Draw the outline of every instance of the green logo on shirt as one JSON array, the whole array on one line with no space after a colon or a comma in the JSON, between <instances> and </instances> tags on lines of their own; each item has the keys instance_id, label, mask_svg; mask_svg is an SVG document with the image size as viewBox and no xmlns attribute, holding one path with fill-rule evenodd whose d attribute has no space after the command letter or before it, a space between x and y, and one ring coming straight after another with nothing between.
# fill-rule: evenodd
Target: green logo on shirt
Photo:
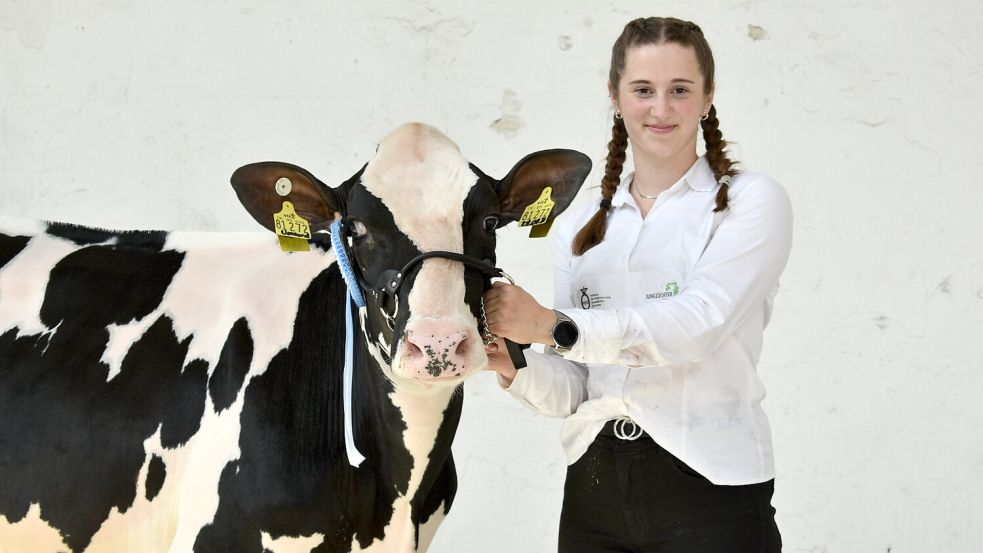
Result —
<instances>
[{"instance_id":1,"label":"green logo on shirt","mask_svg":"<svg viewBox=\"0 0 983 553\"><path fill-rule=\"evenodd\" d=\"M676 281L672 281L664 285L664 292L659 292L646 294L646 299L665 299L676 295L679 293L679 289L678 285Z\"/></svg>"}]
</instances>

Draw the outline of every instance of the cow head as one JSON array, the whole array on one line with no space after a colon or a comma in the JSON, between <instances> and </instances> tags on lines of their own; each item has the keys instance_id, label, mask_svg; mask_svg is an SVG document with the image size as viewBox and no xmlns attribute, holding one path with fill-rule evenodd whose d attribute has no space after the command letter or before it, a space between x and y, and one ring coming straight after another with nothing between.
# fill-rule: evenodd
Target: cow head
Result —
<instances>
[{"instance_id":1,"label":"cow head","mask_svg":"<svg viewBox=\"0 0 983 553\"><path fill-rule=\"evenodd\" d=\"M537 200L548 186L555 205L549 216L550 222L571 203L592 166L588 157L572 150L547 150L525 156L501 181L489 177L463 157L456 145L436 129L416 122L399 127L381 142L375 155L357 174L336 188L328 187L302 168L270 161L245 166L236 171L231 181L242 203L260 224L275 231L273 214L281 211L285 199L292 203L296 212L310 223L312 232L324 231L339 217L350 239L355 270L366 285L366 307L362 312L362 327L370 349L397 388L429 389L436 384L453 385L488 365L481 334L481 297L489 283L486 272L447 257L430 257L402 272L408 262L426 252L453 252L495 267L495 230L520 219L526 207ZM402 284L394 296L379 289L396 274Z\"/></svg>"}]
</instances>

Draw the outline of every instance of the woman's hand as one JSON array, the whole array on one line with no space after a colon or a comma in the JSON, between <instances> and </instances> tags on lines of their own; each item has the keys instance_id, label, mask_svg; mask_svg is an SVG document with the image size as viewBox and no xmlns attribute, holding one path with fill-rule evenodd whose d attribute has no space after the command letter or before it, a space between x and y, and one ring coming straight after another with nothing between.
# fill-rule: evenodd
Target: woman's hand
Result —
<instances>
[{"instance_id":1,"label":"woman's hand","mask_svg":"<svg viewBox=\"0 0 983 553\"><path fill-rule=\"evenodd\" d=\"M487 370L495 371L498 375L500 384L504 387L510 386L517 373L517 370L512 362L509 354L502 338L498 338L496 341L485 346L485 350L488 358L488 365Z\"/></svg>"},{"instance_id":2,"label":"woman's hand","mask_svg":"<svg viewBox=\"0 0 983 553\"><path fill-rule=\"evenodd\" d=\"M488 330L498 336L509 339L516 343L525 344L537 343L553 345L552 329L557 320L556 313L551 309L543 307L527 292L519 286L497 282L483 295L486 322ZM508 356L503 344L500 351Z\"/></svg>"}]
</instances>

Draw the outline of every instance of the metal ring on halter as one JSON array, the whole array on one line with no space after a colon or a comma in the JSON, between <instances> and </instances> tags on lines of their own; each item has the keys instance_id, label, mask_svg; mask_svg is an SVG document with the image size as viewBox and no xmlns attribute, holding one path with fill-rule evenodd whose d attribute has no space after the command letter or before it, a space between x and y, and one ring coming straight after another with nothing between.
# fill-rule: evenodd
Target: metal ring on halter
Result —
<instances>
[{"instance_id":1,"label":"metal ring on halter","mask_svg":"<svg viewBox=\"0 0 983 553\"><path fill-rule=\"evenodd\" d=\"M515 280L508 274L503 271L501 271L501 273L500 277L505 279L508 280L511 285L515 285Z\"/></svg>"},{"instance_id":2,"label":"metal ring on halter","mask_svg":"<svg viewBox=\"0 0 983 553\"><path fill-rule=\"evenodd\" d=\"M499 336L493 333L490 329L486 317L484 300L482 296L480 305L481 313L481 324L483 327L482 337L484 345L487 346L499 339ZM503 271L498 271L501 273L494 278L503 278L508 280L511 285L515 285L515 280L508 274Z\"/></svg>"},{"instance_id":3,"label":"metal ring on halter","mask_svg":"<svg viewBox=\"0 0 983 553\"><path fill-rule=\"evenodd\" d=\"M615 436L622 440L633 441L645 434L643 429L629 417L620 417L614 421L614 430Z\"/></svg>"}]
</instances>

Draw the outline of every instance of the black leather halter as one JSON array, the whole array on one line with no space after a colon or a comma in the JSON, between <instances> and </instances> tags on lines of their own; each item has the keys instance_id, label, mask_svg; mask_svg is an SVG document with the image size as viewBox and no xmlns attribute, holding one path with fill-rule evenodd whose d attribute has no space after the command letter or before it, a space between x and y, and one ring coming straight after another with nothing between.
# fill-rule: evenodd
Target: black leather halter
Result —
<instances>
[{"instance_id":1,"label":"black leather halter","mask_svg":"<svg viewBox=\"0 0 983 553\"><path fill-rule=\"evenodd\" d=\"M514 285L514 280L500 268L496 267L487 259L481 260L474 257L454 252L437 250L425 252L411 259L399 270L386 270L380 276L377 283L373 285L365 279L355 259L347 239L343 239L342 242L352 263L352 269L363 291L370 291L382 296L383 311L390 329L394 331L401 289L407 277L427 259L440 258L457 261L484 274L485 290L490 289L492 278L504 278ZM527 365L522 350L528 348L529 344L517 344L505 338L508 351L516 368L522 368ZM498 338L488 330L484 315L484 305L482 301L482 311L479 323L483 327L478 330L487 345ZM395 356L398 339L394 335L389 358L390 364ZM348 224L342 224L346 238L352 236L352 230Z\"/></svg>"}]
</instances>

